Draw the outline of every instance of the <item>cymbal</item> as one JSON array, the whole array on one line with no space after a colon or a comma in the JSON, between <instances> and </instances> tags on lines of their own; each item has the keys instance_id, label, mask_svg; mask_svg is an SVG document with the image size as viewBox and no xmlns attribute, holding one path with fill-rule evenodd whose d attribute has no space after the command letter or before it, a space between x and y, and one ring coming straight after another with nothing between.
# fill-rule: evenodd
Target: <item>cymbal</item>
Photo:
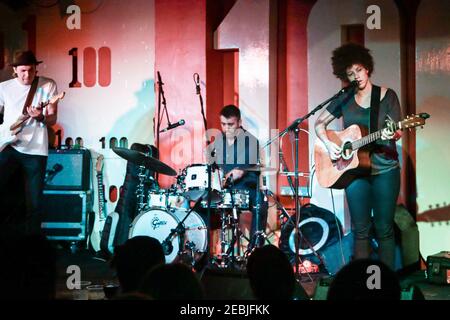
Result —
<instances>
[{"instance_id":1,"label":"cymbal","mask_svg":"<svg viewBox=\"0 0 450 320\"><path fill-rule=\"evenodd\" d=\"M264 167L260 165L255 165L251 167L241 167L237 168L237 169L249 172L258 172L262 173L267 172L274 172L279 171L275 168L269 167Z\"/></svg>"},{"instance_id":2,"label":"cymbal","mask_svg":"<svg viewBox=\"0 0 450 320\"><path fill-rule=\"evenodd\" d=\"M146 167L148 169L161 174L172 176L176 176L177 172L172 168L166 164L155 158L138 151L132 150L125 148L120 148L116 147L112 150L119 156L136 164L137 165Z\"/></svg>"}]
</instances>

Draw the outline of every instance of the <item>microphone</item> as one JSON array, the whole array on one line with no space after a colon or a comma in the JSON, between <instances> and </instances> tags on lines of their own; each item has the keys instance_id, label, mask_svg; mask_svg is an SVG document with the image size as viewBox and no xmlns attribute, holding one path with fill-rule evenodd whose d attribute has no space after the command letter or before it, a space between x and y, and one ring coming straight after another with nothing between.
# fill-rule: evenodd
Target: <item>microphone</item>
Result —
<instances>
[{"instance_id":1,"label":"microphone","mask_svg":"<svg viewBox=\"0 0 450 320\"><path fill-rule=\"evenodd\" d=\"M225 186L232 186L233 180L233 176L231 173L230 176L226 179L225 184Z\"/></svg>"},{"instance_id":2,"label":"microphone","mask_svg":"<svg viewBox=\"0 0 450 320\"><path fill-rule=\"evenodd\" d=\"M196 94L199 95L200 93L200 79L198 73L195 73L194 76L194 81L196 84Z\"/></svg>"},{"instance_id":3,"label":"microphone","mask_svg":"<svg viewBox=\"0 0 450 320\"><path fill-rule=\"evenodd\" d=\"M46 183L52 180L56 175L58 173L61 171L62 171L63 167L61 164L57 163L50 170L46 170L45 179Z\"/></svg>"},{"instance_id":4,"label":"microphone","mask_svg":"<svg viewBox=\"0 0 450 320\"><path fill-rule=\"evenodd\" d=\"M185 124L185 122L183 119L175 123L171 124L166 128L160 131L160 133L168 131L177 127Z\"/></svg>"},{"instance_id":5,"label":"microphone","mask_svg":"<svg viewBox=\"0 0 450 320\"><path fill-rule=\"evenodd\" d=\"M162 242L162 246L164 254L167 255L171 254L173 250L173 246L170 240L167 239Z\"/></svg>"},{"instance_id":6,"label":"microphone","mask_svg":"<svg viewBox=\"0 0 450 320\"><path fill-rule=\"evenodd\" d=\"M358 82L356 80L352 80L354 81L351 81L349 85L341 89L339 93L352 92L358 87Z\"/></svg>"}]
</instances>

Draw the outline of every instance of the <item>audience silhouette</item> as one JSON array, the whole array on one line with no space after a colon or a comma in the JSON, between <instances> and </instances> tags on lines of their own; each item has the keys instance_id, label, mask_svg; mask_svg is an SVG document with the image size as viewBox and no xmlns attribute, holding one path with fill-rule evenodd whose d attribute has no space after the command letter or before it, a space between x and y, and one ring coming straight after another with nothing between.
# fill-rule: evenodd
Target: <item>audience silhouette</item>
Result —
<instances>
[{"instance_id":1,"label":"audience silhouette","mask_svg":"<svg viewBox=\"0 0 450 320\"><path fill-rule=\"evenodd\" d=\"M294 272L286 254L277 247L273 245L267 245L255 249L248 258L247 267L247 273L253 293L256 299L261 300L291 300L293 299L296 282Z\"/></svg>"},{"instance_id":2,"label":"audience silhouette","mask_svg":"<svg viewBox=\"0 0 450 320\"><path fill-rule=\"evenodd\" d=\"M114 255L111 262L111 266L116 270L121 289L122 294L136 291L139 287L148 270L160 264L165 264L165 257L161 243L157 239L147 236L136 236L129 239L124 243L116 247Z\"/></svg>"},{"instance_id":3,"label":"audience silhouette","mask_svg":"<svg viewBox=\"0 0 450 320\"><path fill-rule=\"evenodd\" d=\"M13 300L19 299L24 300L50 300L55 299L56 293L57 268L56 263L57 257L56 250L47 238L42 235L20 235L14 237L9 234L6 238L3 234L0 238L0 274L2 277L2 289L0 295L0 299Z\"/></svg>"},{"instance_id":4,"label":"audience silhouette","mask_svg":"<svg viewBox=\"0 0 450 320\"><path fill-rule=\"evenodd\" d=\"M192 300L202 300L204 297L204 291L201 282L191 268L184 264L178 263L174 263L172 264L160 265L150 270L143 280L140 292L150 296L156 300L183 300L187 299Z\"/></svg>"},{"instance_id":5,"label":"audience silhouette","mask_svg":"<svg viewBox=\"0 0 450 320\"><path fill-rule=\"evenodd\" d=\"M367 259L357 259L344 266L336 275L332 282L328 291L327 300L400 300L401 296L401 289L399 280L396 273L379 260Z\"/></svg>"}]
</instances>

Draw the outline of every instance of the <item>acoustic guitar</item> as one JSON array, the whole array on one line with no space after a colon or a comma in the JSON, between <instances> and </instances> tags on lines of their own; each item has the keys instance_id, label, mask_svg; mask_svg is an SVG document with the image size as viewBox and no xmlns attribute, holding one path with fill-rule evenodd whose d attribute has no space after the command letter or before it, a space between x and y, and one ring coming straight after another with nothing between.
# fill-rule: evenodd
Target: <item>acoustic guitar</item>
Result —
<instances>
[{"instance_id":1,"label":"acoustic guitar","mask_svg":"<svg viewBox=\"0 0 450 320\"><path fill-rule=\"evenodd\" d=\"M361 126L354 124L342 131L327 130L328 139L342 148L341 155L339 159L332 161L324 144L320 139L316 139L314 150L315 166L318 181L320 186L327 188L343 189L356 177L370 174L371 167L370 154L370 150L364 147L377 140L381 139L382 129L367 135L367 129ZM391 123L393 131L408 129L425 125L425 120L431 116L426 113L421 113L417 115L412 115L401 121Z\"/></svg>"}]
</instances>

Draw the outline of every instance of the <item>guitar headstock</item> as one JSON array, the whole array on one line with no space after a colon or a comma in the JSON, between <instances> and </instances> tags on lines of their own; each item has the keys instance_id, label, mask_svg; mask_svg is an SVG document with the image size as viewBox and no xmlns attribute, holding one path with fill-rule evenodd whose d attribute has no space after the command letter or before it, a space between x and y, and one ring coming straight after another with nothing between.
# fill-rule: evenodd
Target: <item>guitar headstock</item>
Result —
<instances>
[{"instance_id":1,"label":"guitar headstock","mask_svg":"<svg viewBox=\"0 0 450 320\"><path fill-rule=\"evenodd\" d=\"M59 93L59 94L52 97L48 102L48 104L52 104L57 102L58 100L62 100L64 98L65 94L64 90L63 92Z\"/></svg>"},{"instance_id":2,"label":"guitar headstock","mask_svg":"<svg viewBox=\"0 0 450 320\"><path fill-rule=\"evenodd\" d=\"M425 125L425 120L429 118L431 116L427 113L419 113L419 114L407 116L407 118L400 122L400 129L410 129L416 127Z\"/></svg>"},{"instance_id":3,"label":"guitar headstock","mask_svg":"<svg viewBox=\"0 0 450 320\"><path fill-rule=\"evenodd\" d=\"M96 167L96 171L97 173L101 173L103 168L103 163L104 157L103 155L99 155L97 158Z\"/></svg>"}]
</instances>

